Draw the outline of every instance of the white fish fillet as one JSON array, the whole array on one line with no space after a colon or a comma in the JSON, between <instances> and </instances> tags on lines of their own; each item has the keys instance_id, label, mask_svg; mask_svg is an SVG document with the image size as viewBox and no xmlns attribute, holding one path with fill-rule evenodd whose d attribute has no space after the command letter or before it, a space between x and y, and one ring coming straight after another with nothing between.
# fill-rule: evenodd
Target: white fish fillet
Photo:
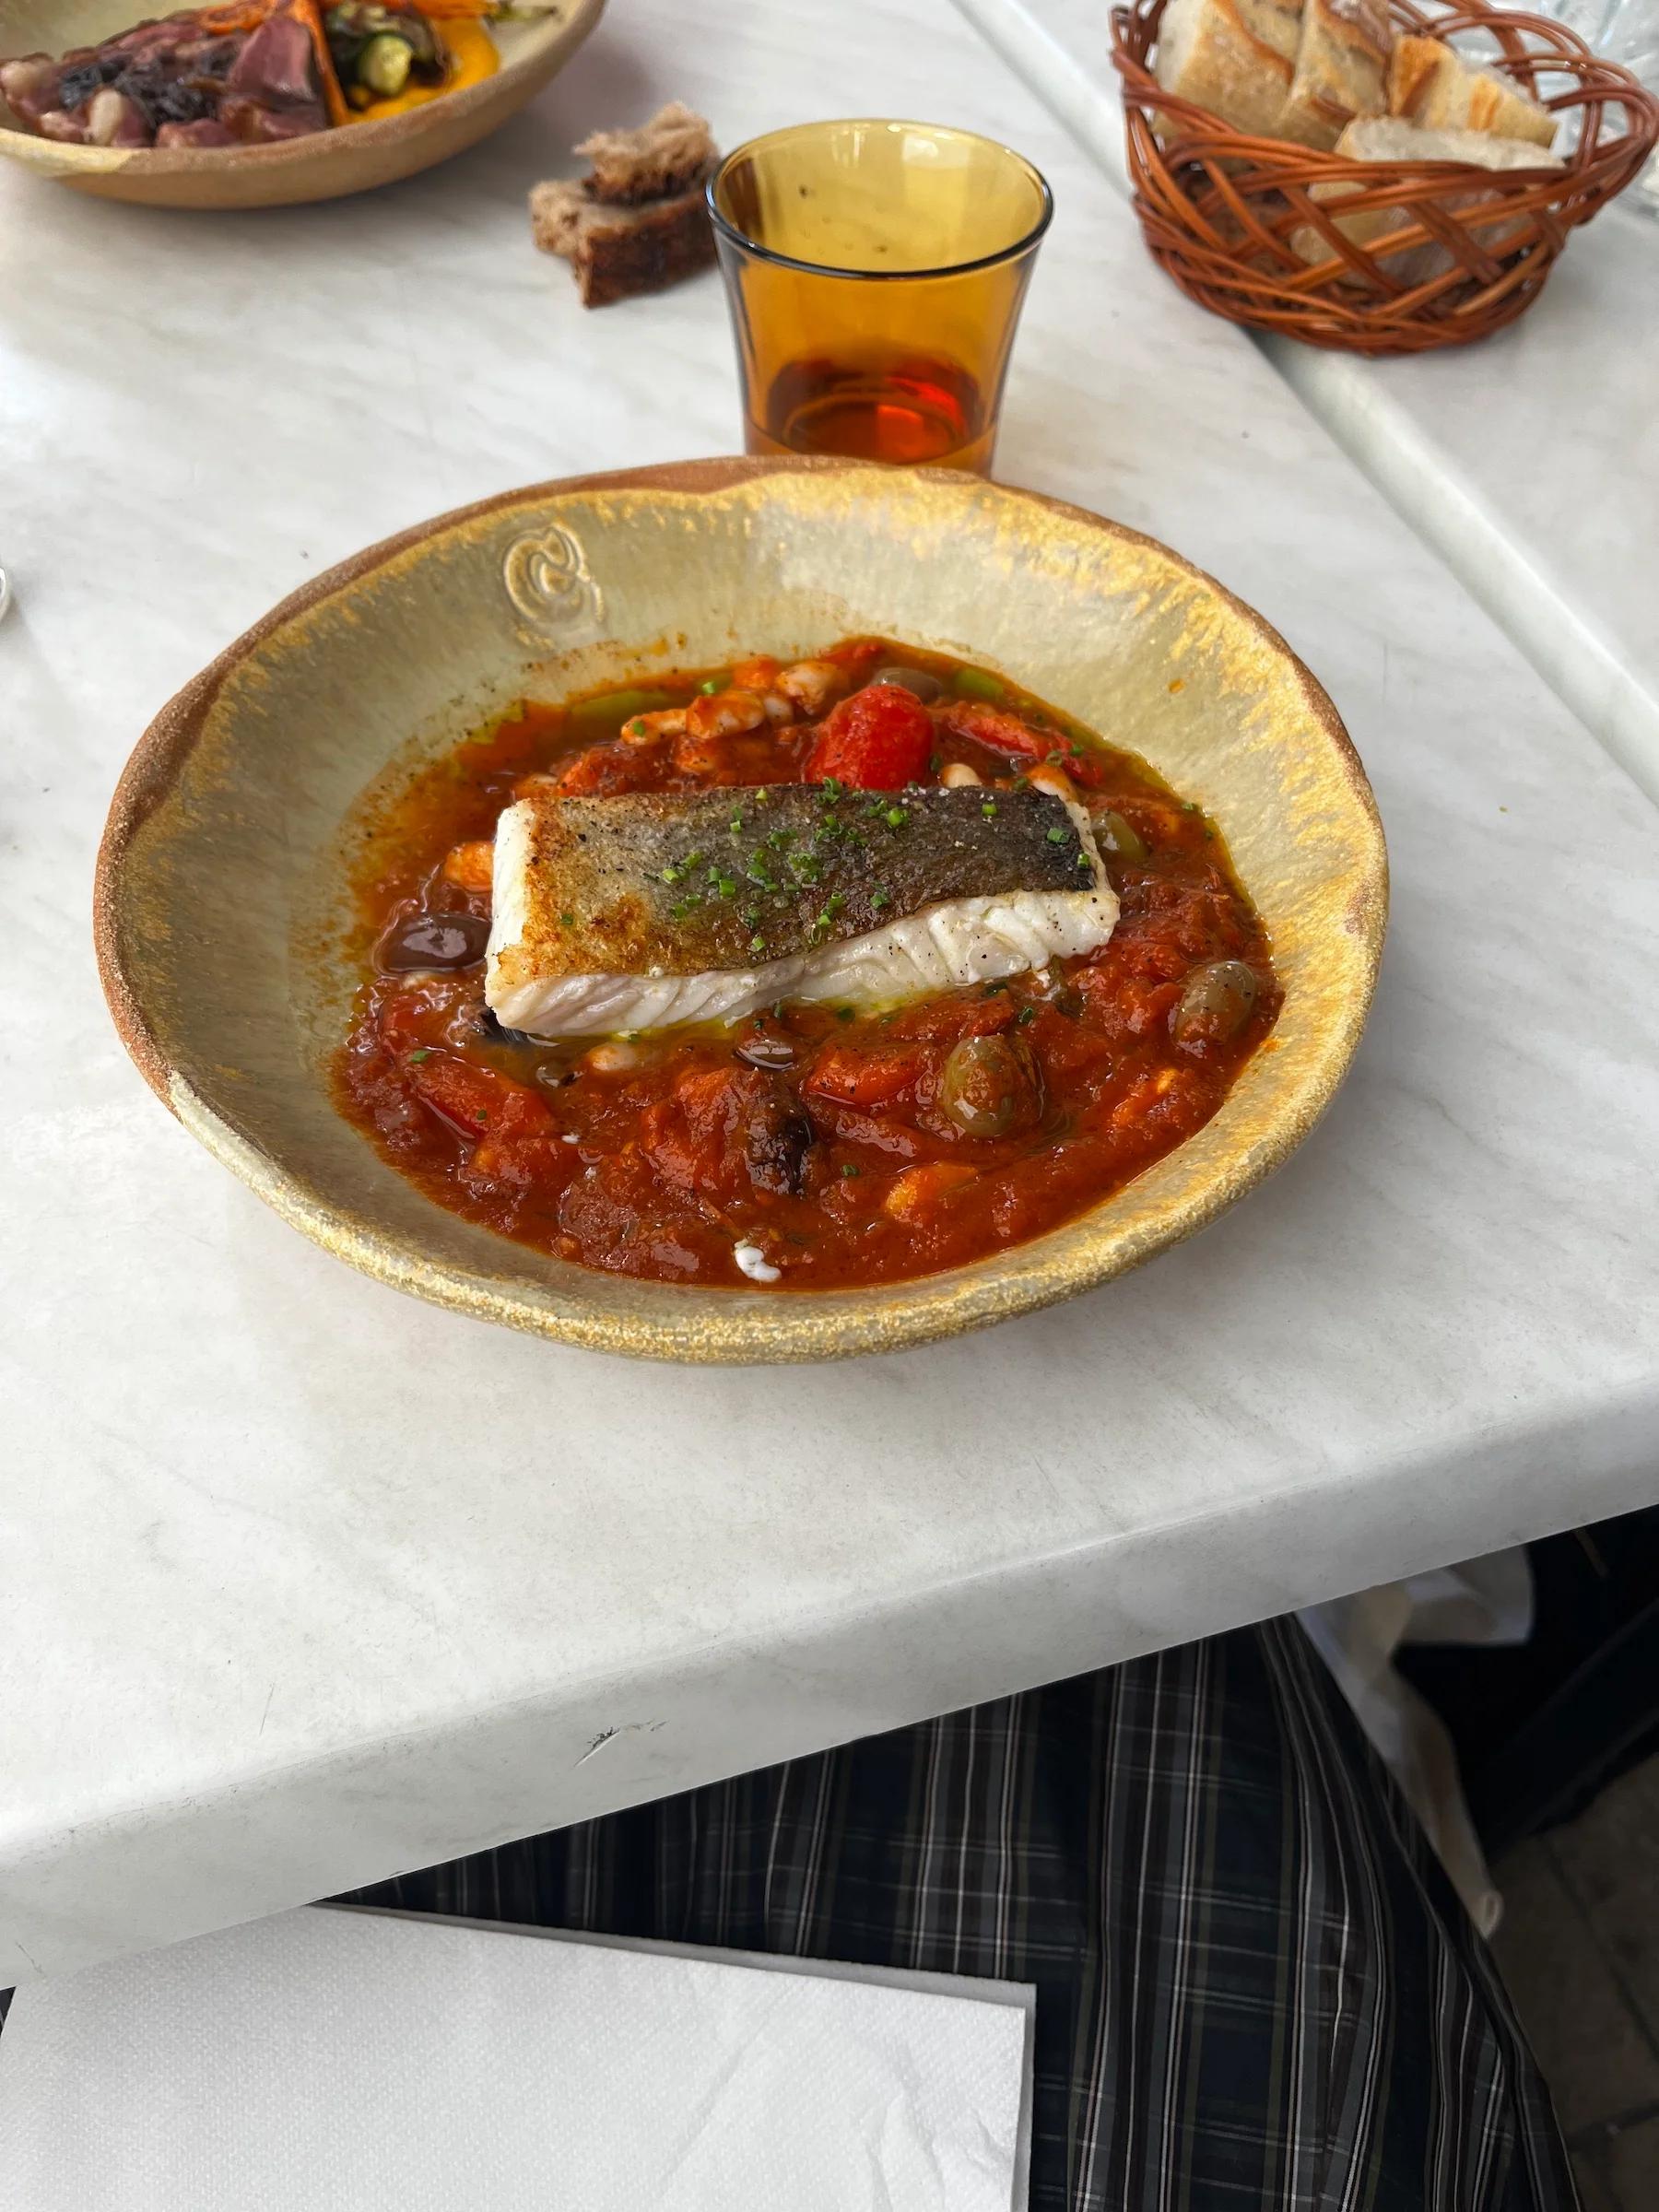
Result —
<instances>
[{"instance_id":1,"label":"white fish fillet","mask_svg":"<svg viewBox=\"0 0 1659 2212\"><path fill-rule=\"evenodd\" d=\"M529 900L529 813L517 806L504 812L498 825L494 861L493 916L486 978L486 1000L502 1025L542 1037L587 1036L663 1029L693 1022L735 1020L782 999L832 1001L865 1011L1047 966L1053 959L1088 954L1109 941L1119 910L1085 813L1069 806L1094 869L1087 889L1017 891L947 900L858 935L747 969L692 973L560 973L509 983L499 974L500 953L526 937Z\"/></svg>"}]
</instances>

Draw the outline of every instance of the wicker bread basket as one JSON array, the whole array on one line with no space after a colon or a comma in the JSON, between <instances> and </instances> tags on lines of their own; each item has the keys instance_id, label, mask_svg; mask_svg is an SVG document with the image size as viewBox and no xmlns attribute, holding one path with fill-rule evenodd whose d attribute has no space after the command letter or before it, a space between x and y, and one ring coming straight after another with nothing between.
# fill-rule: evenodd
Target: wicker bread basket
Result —
<instances>
[{"instance_id":1,"label":"wicker bread basket","mask_svg":"<svg viewBox=\"0 0 1659 2212\"><path fill-rule=\"evenodd\" d=\"M1166 0L1132 0L1112 12L1113 61L1124 80L1128 160L1137 210L1151 253L1192 299L1226 318L1324 347L1373 355L1418 352L1479 338L1514 320L1536 296L1569 234L1636 177L1659 141L1659 100L1627 70L1595 57L1576 33L1546 18L1489 8L1477 0L1445 8L1386 0L1395 30L1439 37L1485 66L1503 69L1561 119L1555 149L1566 167L1492 172L1454 162L1362 162L1242 133L1158 85L1149 67ZM1395 227L1363 243L1333 218L1386 210Z\"/></svg>"}]
</instances>

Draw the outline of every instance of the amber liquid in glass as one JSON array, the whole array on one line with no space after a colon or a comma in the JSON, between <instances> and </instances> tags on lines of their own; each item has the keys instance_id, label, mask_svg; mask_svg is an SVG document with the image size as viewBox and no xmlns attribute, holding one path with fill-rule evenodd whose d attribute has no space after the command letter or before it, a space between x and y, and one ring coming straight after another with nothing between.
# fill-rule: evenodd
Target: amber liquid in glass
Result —
<instances>
[{"instance_id":1,"label":"amber liquid in glass","mask_svg":"<svg viewBox=\"0 0 1659 2212\"><path fill-rule=\"evenodd\" d=\"M959 364L942 357L911 354L882 363L851 363L821 355L790 361L776 373L765 398L763 422L749 422L749 451L830 454L904 465L934 464L977 471L988 467L994 431L994 411L986 405L976 379Z\"/></svg>"},{"instance_id":2,"label":"amber liquid in glass","mask_svg":"<svg viewBox=\"0 0 1659 2212\"><path fill-rule=\"evenodd\" d=\"M1006 365L1028 277L1050 204L1041 177L1020 157L994 142L937 125L855 119L794 127L752 142L728 158L712 187L719 252L738 347L747 450L989 472Z\"/></svg>"}]
</instances>

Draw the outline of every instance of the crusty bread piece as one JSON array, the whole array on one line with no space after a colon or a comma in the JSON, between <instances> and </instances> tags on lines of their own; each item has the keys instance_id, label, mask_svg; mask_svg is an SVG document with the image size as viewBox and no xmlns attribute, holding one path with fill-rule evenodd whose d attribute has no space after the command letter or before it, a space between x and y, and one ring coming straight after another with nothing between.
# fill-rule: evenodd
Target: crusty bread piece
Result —
<instances>
[{"instance_id":1,"label":"crusty bread piece","mask_svg":"<svg viewBox=\"0 0 1659 2212\"><path fill-rule=\"evenodd\" d=\"M1466 61L1442 41L1409 34L1398 40L1389 66L1386 104L1391 114L1427 128L1472 130L1551 147L1556 135L1556 118L1512 80Z\"/></svg>"},{"instance_id":2,"label":"crusty bread piece","mask_svg":"<svg viewBox=\"0 0 1659 2212\"><path fill-rule=\"evenodd\" d=\"M707 122L682 103L668 103L640 129L594 133L573 149L592 164L587 188L594 200L620 205L637 205L679 195L703 181L718 155Z\"/></svg>"},{"instance_id":3,"label":"crusty bread piece","mask_svg":"<svg viewBox=\"0 0 1659 2212\"><path fill-rule=\"evenodd\" d=\"M1280 120L1279 135L1321 150L1333 147L1345 125L1356 116L1379 113L1384 111L1387 66L1394 38L1383 0L1306 0L1291 86Z\"/></svg>"},{"instance_id":4,"label":"crusty bread piece","mask_svg":"<svg viewBox=\"0 0 1659 2212\"><path fill-rule=\"evenodd\" d=\"M1170 0L1160 22L1155 72L1159 86L1205 109L1234 127L1261 137L1278 135L1278 122L1289 88L1300 24L1301 0Z\"/></svg>"},{"instance_id":5,"label":"crusty bread piece","mask_svg":"<svg viewBox=\"0 0 1659 2212\"><path fill-rule=\"evenodd\" d=\"M606 305L635 294L657 290L712 265L715 257L713 231L700 182L692 189L640 206L609 205L592 198L581 180L538 183L529 194L533 236L537 248L570 260L584 307Z\"/></svg>"},{"instance_id":6,"label":"crusty bread piece","mask_svg":"<svg viewBox=\"0 0 1659 2212\"><path fill-rule=\"evenodd\" d=\"M1561 170L1562 161L1532 143L1470 130L1427 131L1392 116L1354 120L1342 133L1334 150L1339 157L1359 161L1394 162L1453 161L1488 171L1531 169ZM1423 283L1451 265L1446 248L1432 241L1390 253L1378 243L1388 232L1416 223L1416 216L1406 207L1375 207L1331 218L1342 234L1386 261L1389 274L1408 284ZM1502 202L1475 183L1467 193L1437 194L1437 206L1454 211L1488 249L1495 252L1518 225ZM1332 249L1319 232L1305 225L1292 234L1291 246L1307 262L1319 265L1332 256ZM1312 199L1341 202L1355 187L1333 182L1309 186ZM1482 217L1477 205L1484 199L1490 201L1489 219Z\"/></svg>"}]
</instances>

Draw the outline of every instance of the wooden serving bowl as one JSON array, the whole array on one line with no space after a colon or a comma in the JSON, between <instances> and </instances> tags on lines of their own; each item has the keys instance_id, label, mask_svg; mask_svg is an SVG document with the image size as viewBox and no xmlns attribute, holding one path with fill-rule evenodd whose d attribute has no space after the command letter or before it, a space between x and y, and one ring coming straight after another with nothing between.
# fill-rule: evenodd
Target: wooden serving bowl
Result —
<instances>
[{"instance_id":1,"label":"wooden serving bowl","mask_svg":"<svg viewBox=\"0 0 1659 2212\"><path fill-rule=\"evenodd\" d=\"M435 520L316 578L234 644L165 708L140 742L117 789L99 862L95 923L104 990L127 1048L159 1095L203 1143L294 1226L380 1279L479 1316L609 1351L696 1361L806 1360L910 1346L1025 1312L1110 1278L1204 1226L1286 1159L1330 1100L1359 1041L1375 979L1387 911L1384 843L1365 773L1326 696L1274 630L1218 584L1156 542L1083 511L966 476L830 461L725 459L546 484ZM1269 932L1285 1001L1275 1030L1208 1124L1118 1194L1063 1228L968 1265L911 1281L833 1293L700 1288L605 1274L527 1249L443 1209L390 1166L333 1107L328 1075L361 973L346 881L353 829L415 769L526 694L549 700L658 665L715 665L757 650L790 659L853 632L875 632L993 665L1139 755L1212 814Z\"/></svg>"},{"instance_id":2,"label":"wooden serving bowl","mask_svg":"<svg viewBox=\"0 0 1659 2212\"><path fill-rule=\"evenodd\" d=\"M471 147L518 111L559 72L598 23L606 0L558 0L553 11L532 19L489 26L501 60L495 76L400 114L266 146L172 150L123 149L60 144L23 130L0 100L0 151L41 174L96 195L144 205L205 210L274 206L340 197L402 180ZM41 51L55 54L110 37L146 18L172 13L168 0L0 0L0 56Z\"/></svg>"}]
</instances>

